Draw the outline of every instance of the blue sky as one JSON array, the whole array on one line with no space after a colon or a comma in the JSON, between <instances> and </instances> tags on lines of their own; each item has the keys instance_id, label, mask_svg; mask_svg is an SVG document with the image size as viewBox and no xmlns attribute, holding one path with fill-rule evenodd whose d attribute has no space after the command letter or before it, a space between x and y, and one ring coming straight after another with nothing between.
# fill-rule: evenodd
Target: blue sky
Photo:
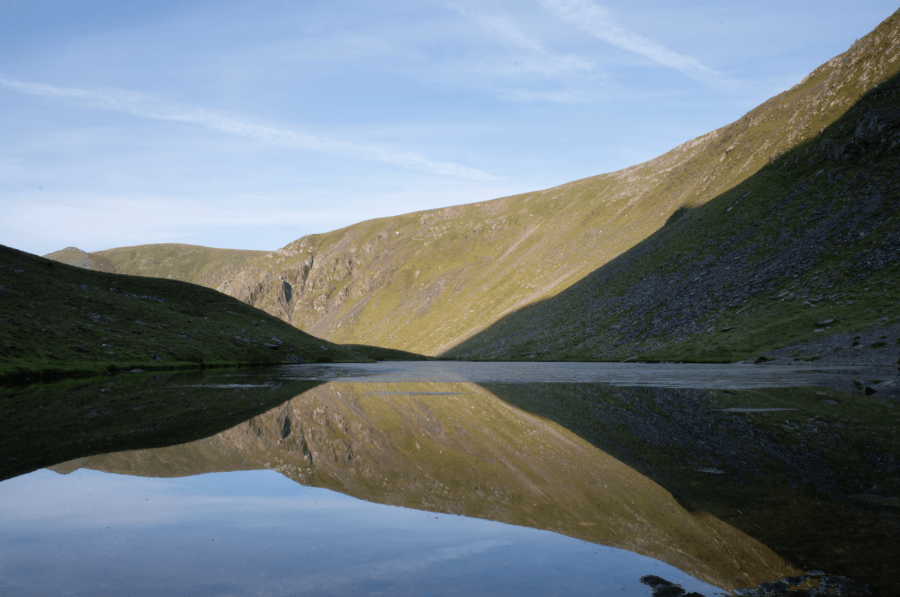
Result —
<instances>
[{"instance_id":1,"label":"blue sky","mask_svg":"<svg viewBox=\"0 0 900 597\"><path fill-rule=\"evenodd\" d=\"M0 243L41 255L71 245L90 251L145 243L178 242L230 248L274 250L306 234L332 230L366 219L489 199L548 187L637 164L729 122L797 82L817 66L840 53L898 8L884 0L812 1L500 0L177 2L0 0Z\"/></svg>"}]
</instances>

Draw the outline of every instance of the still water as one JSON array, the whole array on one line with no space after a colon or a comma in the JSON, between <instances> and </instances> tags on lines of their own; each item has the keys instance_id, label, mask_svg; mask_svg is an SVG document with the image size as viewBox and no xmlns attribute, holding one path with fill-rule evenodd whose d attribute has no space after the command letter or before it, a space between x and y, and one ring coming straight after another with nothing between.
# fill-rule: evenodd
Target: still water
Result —
<instances>
[{"instance_id":1,"label":"still water","mask_svg":"<svg viewBox=\"0 0 900 597\"><path fill-rule=\"evenodd\" d=\"M893 576L899 518L895 398L888 389L868 397L857 388L861 377L880 381L896 372L726 366L563 364L384 363L376 365L297 366L266 370L128 376L5 390L0 396L0 464L0 582L0 595L539 595L762 594L789 588L815 594L898 595Z\"/></svg>"},{"instance_id":2,"label":"still water","mask_svg":"<svg viewBox=\"0 0 900 597\"><path fill-rule=\"evenodd\" d=\"M413 595L593 595L615 591L616 595L645 595L648 588L638 582L639 576L656 573L702 592L715 590L671 566L628 552L569 538L559 534L500 523L369 503L333 491L302 486L270 470L204 474L178 479L133 477L82 469L62 478L46 469L9 481L1 494L5 507L17 509L18 517L4 523L3 579L0 590L5 595Z\"/></svg>"}]
</instances>

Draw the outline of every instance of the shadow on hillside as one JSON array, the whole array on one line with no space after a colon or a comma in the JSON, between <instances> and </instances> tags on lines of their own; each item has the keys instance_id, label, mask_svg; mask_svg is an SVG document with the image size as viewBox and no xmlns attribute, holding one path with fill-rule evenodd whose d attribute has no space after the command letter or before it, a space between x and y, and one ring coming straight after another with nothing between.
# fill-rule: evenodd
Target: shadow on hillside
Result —
<instances>
[{"instance_id":1,"label":"shadow on hillside","mask_svg":"<svg viewBox=\"0 0 900 597\"><path fill-rule=\"evenodd\" d=\"M895 265L899 257L891 253L891 230L878 229L900 206L883 198L896 195L895 134L900 125L900 74L867 93L840 118L809 141L782 154L740 184L698 207L678 209L649 237L554 296L526 305L439 355L444 358L522 360L618 360L617 347L658 338L662 342L680 341L702 331L700 319L746 305L751 299L807 272L820 269L825 260L843 250L886 253L875 268ZM853 279L866 275L853 270Z\"/></svg>"}]
</instances>

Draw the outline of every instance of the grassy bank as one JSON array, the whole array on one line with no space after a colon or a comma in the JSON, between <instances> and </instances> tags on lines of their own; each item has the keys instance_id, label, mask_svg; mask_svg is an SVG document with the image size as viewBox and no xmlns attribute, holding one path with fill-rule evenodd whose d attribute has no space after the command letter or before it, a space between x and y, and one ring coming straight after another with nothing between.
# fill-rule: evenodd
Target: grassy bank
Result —
<instances>
[{"instance_id":1,"label":"grassy bank","mask_svg":"<svg viewBox=\"0 0 900 597\"><path fill-rule=\"evenodd\" d=\"M247 361L220 361L204 362L174 361L162 363L154 362L85 362L53 363L45 361L19 361L13 364L0 364L0 384L16 384L36 382L49 382L72 378L81 378L126 372L198 371L207 369L244 368L266 366L273 364Z\"/></svg>"}]
</instances>

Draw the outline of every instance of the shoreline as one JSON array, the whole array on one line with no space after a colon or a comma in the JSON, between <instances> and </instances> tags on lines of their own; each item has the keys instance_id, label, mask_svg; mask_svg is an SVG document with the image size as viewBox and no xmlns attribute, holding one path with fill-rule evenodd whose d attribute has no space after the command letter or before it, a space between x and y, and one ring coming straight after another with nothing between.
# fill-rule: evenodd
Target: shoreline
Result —
<instances>
[{"instance_id":1,"label":"shoreline","mask_svg":"<svg viewBox=\"0 0 900 597\"><path fill-rule=\"evenodd\" d=\"M290 364L301 364L288 361L256 362L252 361L212 361L210 362L174 362L167 364L156 362L70 363L49 364L45 362L27 363L10 363L0 364L0 386L27 385L34 383L59 381L74 378L87 378L113 374L131 372L198 371L208 369L224 369L229 368L240 369L276 366ZM349 361L329 359L320 359L309 363L373 362L371 361Z\"/></svg>"}]
</instances>

